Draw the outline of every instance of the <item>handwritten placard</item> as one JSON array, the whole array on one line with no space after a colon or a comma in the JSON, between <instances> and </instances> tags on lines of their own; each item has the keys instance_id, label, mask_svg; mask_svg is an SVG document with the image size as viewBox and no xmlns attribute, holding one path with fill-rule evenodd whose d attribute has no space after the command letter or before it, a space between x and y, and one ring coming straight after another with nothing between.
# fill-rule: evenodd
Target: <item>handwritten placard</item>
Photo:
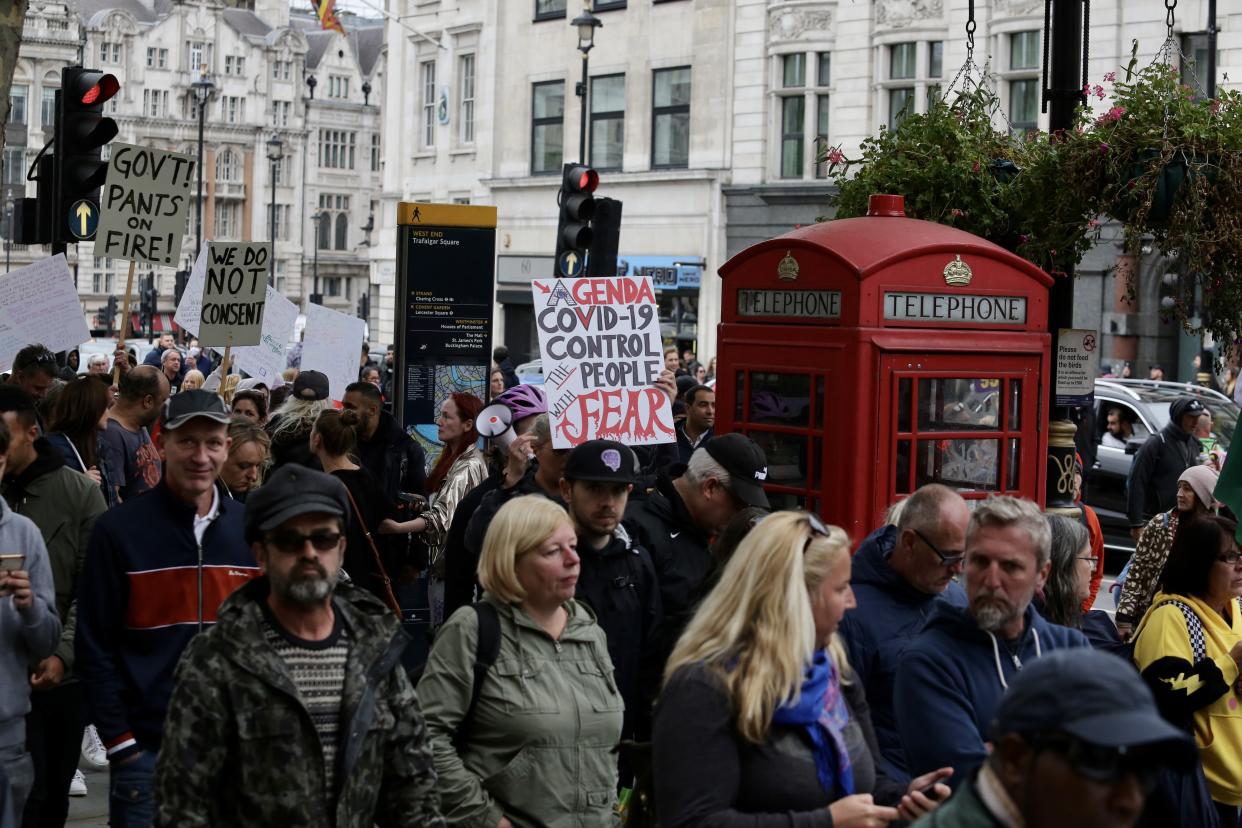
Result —
<instances>
[{"instance_id":1,"label":"handwritten placard","mask_svg":"<svg viewBox=\"0 0 1242 828\"><path fill-rule=\"evenodd\" d=\"M613 439L631 446L672 442L676 438L668 396L654 385L663 367L659 320L651 277L635 277L532 280L532 287L554 448L569 448L591 439Z\"/></svg>"},{"instance_id":2,"label":"handwritten placard","mask_svg":"<svg viewBox=\"0 0 1242 828\"><path fill-rule=\"evenodd\" d=\"M331 400L343 400L346 386L357 380L360 366L361 348L365 335L365 322L361 319L314 304L309 304L307 310L301 362L301 370L314 370L325 374L329 381Z\"/></svg>"},{"instance_id":3,"label":"handwritten placard","mask_svg":"<svg viewBox=\"0 0 1242 828\"><path fill-rule=\"evenodd\" d=\"M150 262L161 265L175 265L179 258L191 199L190 189L195 177L195 161L190 155L113 142L105 186L101 190L101 208L94 249L94 257Z\"/></svg>"},{"instance_id":4,"label":"handwritten placard","mask_svg":"<svg viewBox=\"0 0 1242 828\"><path fill-rule=\"evenodd\" d=\"M0 370L9 370L17 350L28 344L41 344L53 351L72 350L91 338L85 320L82 305L64 255L59 254L13 271L0 277L0 350Z\"/></svg>"},{"instance_id":5,"label":"handwritten placard","mask_svg":"<svg viewBox=\"0 0 1242 828\"><path fill-rule=\"evenodd\" d=\"M208 247L208 262L201 309L199 339L204 346L251 346L260 344L271 257L272 246L270 242L255 243L209 242Z\"/></svg>"}]
</instances>

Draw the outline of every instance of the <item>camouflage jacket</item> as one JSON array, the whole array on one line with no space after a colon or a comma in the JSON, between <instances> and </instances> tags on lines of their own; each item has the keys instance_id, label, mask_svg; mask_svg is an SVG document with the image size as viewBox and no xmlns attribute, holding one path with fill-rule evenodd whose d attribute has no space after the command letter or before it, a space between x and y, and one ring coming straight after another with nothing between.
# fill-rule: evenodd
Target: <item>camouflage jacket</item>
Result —
<instances>
[{"instance_id":1,"label":"camouflage jacket","mask_svg":"<svg viewBox=\"0 0 1242 828\"><path fill-rule=\"evenodd\" d=\"M434 765L418 700L399 660L406 640L390 610L364 590L345 583L338 585L333 604L350 629L351 639L342 705L335 804L326 798L320 739L282 660L265 638L261 605L269 591L265 576L235 591L221 607L217 625L192 640L179 663L155 774L156 826L286 826L352 828L399 826L442 826Z\"/></svg>"}]
</instances>

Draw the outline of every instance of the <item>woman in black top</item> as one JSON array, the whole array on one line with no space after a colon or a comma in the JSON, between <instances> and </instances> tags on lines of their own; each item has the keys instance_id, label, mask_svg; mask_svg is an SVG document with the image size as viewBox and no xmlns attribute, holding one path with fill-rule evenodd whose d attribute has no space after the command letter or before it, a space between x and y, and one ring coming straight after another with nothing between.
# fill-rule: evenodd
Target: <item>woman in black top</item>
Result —
<instances>
[{"instance_id":1,"label":"woman in black top","mask_svg":"<svg viewBox=\"0 0 1242 828\"><path fill-rule=\"evenodd\" d=\"M357 441L359 418L356 411L327 409L320 414L310 434L310 447L326 472L341 480L352 498L350 519L346 533L346 544L343 567L353 581L386 602L388 594L384 581L399 572L403 563L405 536L379 535L376 530L384 519L397 517L397 509L370 473L352 460Z\"/></svg>"},{"instance_id":2,"label":"woman in black top","mask_svg":"<svg viewBox=\"0 0 1242 828\"><path fill-rule=\"evenodd\" d=\"M761 520L743 540L677 644L666 667L666 683L656 707L653 744L655 802L660 824L669 828L700 826L807 826L849 828L886 825L897 819L912 820L937 807L922 791L934 786L936 799L946 798L951 790L940 782L953 772L944 767L901 786L879 774L872 758L876 749L860 687L854 686L833 635L845 611L855 605L850 585L849 542L844 532L802 512L779 512Z\"/></svg>"}]
</instances>

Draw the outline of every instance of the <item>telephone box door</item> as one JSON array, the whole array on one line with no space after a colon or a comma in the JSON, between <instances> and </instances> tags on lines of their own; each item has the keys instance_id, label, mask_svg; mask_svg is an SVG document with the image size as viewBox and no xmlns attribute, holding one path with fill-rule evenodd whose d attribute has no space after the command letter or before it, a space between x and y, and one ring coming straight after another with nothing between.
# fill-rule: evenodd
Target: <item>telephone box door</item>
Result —
<instances>
[{"instance_id":1,"label":"telephone box door","mask_svg":"<svg viewBox=\"0 0 1242 828\"><path fill-rule=\"evenodd\" d=\"M878 486L877 515L890 504L928 483L942 483L961 492L964 497L978 499L993 494L1008 494L1037 499L1040 464L1031 459L1037 456L1041 364L1039 355L1002 355L991 368L980 355L903 355L885 354L881 361L882 398L887 402L887 428L880 431L879 455L887 460L888 486Z\"/></svg>"}]
</instances>

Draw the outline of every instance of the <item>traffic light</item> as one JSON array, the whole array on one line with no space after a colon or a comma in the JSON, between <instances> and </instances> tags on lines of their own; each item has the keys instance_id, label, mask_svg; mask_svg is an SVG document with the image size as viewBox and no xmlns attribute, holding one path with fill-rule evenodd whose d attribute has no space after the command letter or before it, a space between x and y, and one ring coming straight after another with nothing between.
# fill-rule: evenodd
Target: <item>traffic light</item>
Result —
<instances>
[{"instance_id":1,"label":"traffic light","mask_svg":"<svg viewBox=\"0 0 1242 828\"><path fill-rule=\"evenodd\" d=\"M595 277L616 277L618 273L617 265L619 241L623 203L618 200L600 197L596 201L595 214L592 223L592 231L593 239L590 245L588 261L589 267L589 275Z\"/></svg>"},{"instance_id":2,"label":"traffic light","mask_svg":"<svg viewBox=\"0 0 1242 828\"><path fill-rule=\"evenodd\" d=\"M54 156L55 165L53 211L54 241L70 243L94 238L99 212L99 189L106 179L107 163L101 160L101 148L118 134L115 120L103 116L104 104L119 92L120 84L115 75L78 66L63 68L61 88L56 95L56 112L54 136Z\"/></svg>"},{"instance_id":3,"label":"traffic light","mask_svg":"<svg viewBox=\"0 0 1242 828\"><path fill-rule=\"evenodd\" d=\"M105 309L105 327L110 336L112 333L114 324L118 308L118 298L114 295L108 295L107 302Z\"/></svg>"},{"instance_id":4,"label":"traffic light","mask_svg":"<svg viewBox=\"0 0 1242 828\"><path fill-rule=\"evenodd\" d=\"M368 320L370 313L370 299L369 292L363 292L360 296L358 300L357 314L360 319Z\"/></svg>"},{"instance_id":5,"label":"traffic light","mask_svg":"<svg viewBox=\"0 0 1242 828\"><path fill-rule=\"evenodd\" d=\"M175 275L175 284L174 305L179 307L190 276L190 271L186 270L178 270Z\"/></svg>"},{"instance_id":6,"label":"traffic light","mask_svg":"<svg viewBox=\"0 0 1242 828\"><path fill-rule=\"evenodd\" d=\"M563 171L562 185L558 195L558 202L560 207L556 250L557 276L577 276L583 273L584 259L593 239L591 221L594 216L596 204L593 194L599 183L598 172L588 167L577 164L565 164Z\"/></svg>"}]
</instances>

